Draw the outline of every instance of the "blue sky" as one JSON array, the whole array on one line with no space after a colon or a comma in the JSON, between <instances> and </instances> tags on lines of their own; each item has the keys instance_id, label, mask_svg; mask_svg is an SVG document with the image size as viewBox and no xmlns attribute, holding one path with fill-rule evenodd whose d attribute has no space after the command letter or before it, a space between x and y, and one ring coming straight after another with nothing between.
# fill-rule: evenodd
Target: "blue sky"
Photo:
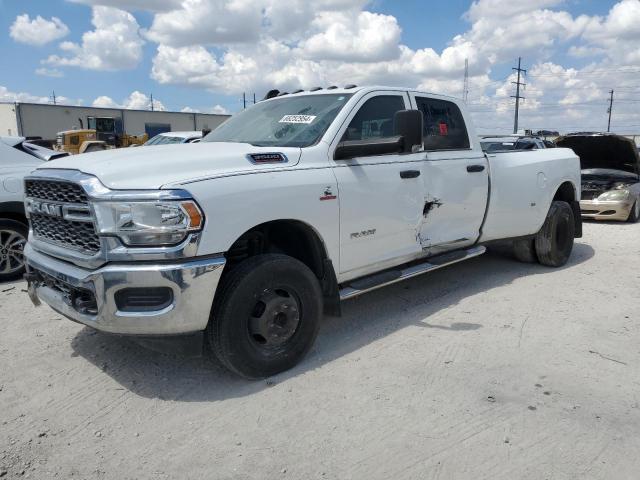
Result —
<instances>
[{"instance_id":1,"label":"blue sky","mask_svg":"<svg viewBox=\"0 0 640 480\"><path fill-rule=\"evenodd\" d=\"M98 104L143 105L150 93L167 109L226 110L232 113L240 108L242 91L261 97L269 86L284 89L313 86L316 82L397 84L428 89L461 96L465 56L471 59L470 103L477 116L488 118L500 129L509 124L511 68L519 54L530 71L528 104L522 112L532 127L544 127L551 113L558 125L590 127L608 88L620 87L629 100L640 96L640 85L632 74L640 65L638 47L640 18L633 19L640 10L640 0L535 0L516 2L503 0L449 1L415 0L393 1L340 0L315 2L312 11L303 0L256 0L253 10L230 12L222 0L201 0L196 13L181 5L179 0L0 0L0 46L6 67L0 76L0 100L46 101L53 91L67 103ZM633 130L640 122L632 108L622 111L618 126ZM61 25L32 23L39 16L47 23L56 17ZM16 28L17 19L27 14L27 18ZM95 35L87 41L87 32Z\"/></svg>"}]
</instances>

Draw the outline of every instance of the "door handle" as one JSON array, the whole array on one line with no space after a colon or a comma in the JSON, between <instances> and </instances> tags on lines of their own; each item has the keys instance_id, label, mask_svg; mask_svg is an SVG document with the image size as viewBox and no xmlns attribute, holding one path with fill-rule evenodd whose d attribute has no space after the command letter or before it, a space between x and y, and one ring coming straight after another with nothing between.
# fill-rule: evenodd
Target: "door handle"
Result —
<instances>
[{"instance_id":1,"label":"door handle","mask_svg":"<svg viewBox=\"0 0 640 480\"><path fill-rule=\"evenodd\" d=\"M484 165L468 165L467 168L466 166L467 172L474 173L480 172L484 171L485 167Z\"/></svg>"},{"instance_id":2,"label":"door handle","mask_svg":"<svg viewBox=\"0 0 640 480\"><path fill-rule=\"evenodd\" d=\"M404 179L416 178L421 175L419 170L406 170L400 172L400 176L403 180Z\"/></svg>"}]
</instances>

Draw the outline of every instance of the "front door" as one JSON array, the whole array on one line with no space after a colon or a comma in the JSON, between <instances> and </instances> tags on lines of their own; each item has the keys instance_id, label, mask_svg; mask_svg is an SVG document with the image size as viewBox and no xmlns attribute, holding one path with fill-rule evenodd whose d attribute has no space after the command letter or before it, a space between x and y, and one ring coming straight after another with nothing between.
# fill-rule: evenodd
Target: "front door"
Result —
<instances>
[{"instance_id":1,"label":"front door","mask_svg":"<svg viewBox=\"0 0 640 480\"><path fill-rule=\"evenodd\" d=\"M472 150L469 135L461 110L452 99L432 97L418 94L411 94L412 106L423 112L424 124L424 144L425 158L423 174L425 193L423 219L420 231L420 241L424 250L430 254L434 254L471 245L478 239L487 204L489 182L488 161L482 152Z\"/></svg>"},{"instance_id":2,"label":"front door","mask_svg":"<svg viewBox=\"0 0 640 480\"><path fill-rule=\"evenodd\" d=\"M391 154L362 157L345 160L333 160L333 152L338 142L344 140L361 140L393 136L393 120L395 112L409 108L408 94L396 91L370 93L363 97L351 113L332 145L330 158L338 183L340 210L340 271L341 281L356 277L410 260L421 253L418 235L422 217L422 207L424 196L424 184L420 175L423 161L412 155Z\"/></svg>"}]
</instances>

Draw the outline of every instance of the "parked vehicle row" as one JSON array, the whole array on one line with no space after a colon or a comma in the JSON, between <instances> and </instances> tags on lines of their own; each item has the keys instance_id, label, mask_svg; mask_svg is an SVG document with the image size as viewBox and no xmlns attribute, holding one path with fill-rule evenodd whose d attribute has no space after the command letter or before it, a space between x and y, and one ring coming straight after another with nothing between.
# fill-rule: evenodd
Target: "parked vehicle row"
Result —
<instances>
[{"instance_id":1,"label":"parked vehicle row","mask_svg":"<svg viewBox=\"0 0 640 480\"><path fill-rule=\"evenodd\" d=\"M144 145L146 146L159 145L178 144L199 142L203 136L202 131L185 131L183 132L168 132L159 134L147 141Z\"/></svg>"},{"instance_id":2,"label":"parked vehicle row","mask_svg":"<svg viewBox=\"0 0 640 480\"><path fill-rule=\"evenodd\" d=\"M28 236L28 222L25 214L23 192L23 177L45 161L63 157L69 154L57 152L28 142L24 137L0 137L0 282L10 280L21 277L24 272L23 250Z\"/></svg>"},{"instance_id":3,"label":"parked vehicle row","mask_svg":"<svg viewBox=\"0 0 640 480\"><path fill-rule=\"evenodd\" d=\"M633 222L640 220L640 157L637 146L633 140L622 136L610 134L588 134L570 134L557 140L558 146L571 149L581 158L582 188L581 213L583 217L598 220L617 220Z\"/></svg>"}]
</instances>

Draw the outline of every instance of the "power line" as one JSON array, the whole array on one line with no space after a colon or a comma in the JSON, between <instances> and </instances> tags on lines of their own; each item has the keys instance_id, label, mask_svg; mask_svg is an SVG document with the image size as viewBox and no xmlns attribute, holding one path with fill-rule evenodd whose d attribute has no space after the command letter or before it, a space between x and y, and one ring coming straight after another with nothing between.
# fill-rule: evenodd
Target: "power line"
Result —
<instances>
[{"instance_id":1,"label":"power line","mask_svg":"<svg viewBox=\"0 0 640 480\"><path fill-rule=\"evenodd\" d=\"M611 122L612 111L613 105L614 91L613 88L610 92L610 101L608 111L609 116L608 119L608 125L607 132L610 132Z\"/></svg>"},{"instance_id":2,"label":"power line","mask_svg":"<svg viewBox=\"0 0 640 480\"><path fill-rule=\"evenodd\" d=\"M468 58L465 58L465 67L464 80L463 95L463 99L465 103L468 103L469 89L469 65Z\"/></svg>"},{"instance_id":3,"label":"power line","mask_svg":"<svg viewBox=\"0 0 640 480\"><path fill-rule=\"evenodd\" d=\"M514 124L514 129L513 133L515 134L518 132L519 108L519 102L521 98L524 99L520 94L520 85L524 86L527 84L520 82L521 76L521 71L526 75L526 70L521 68L521 56L518 59L518 68L512 68L512 70L517 71L517 81L512 83L516 84L516 95L511 97L516 99L515 109Z\"/></svg>"}]
</instances>

